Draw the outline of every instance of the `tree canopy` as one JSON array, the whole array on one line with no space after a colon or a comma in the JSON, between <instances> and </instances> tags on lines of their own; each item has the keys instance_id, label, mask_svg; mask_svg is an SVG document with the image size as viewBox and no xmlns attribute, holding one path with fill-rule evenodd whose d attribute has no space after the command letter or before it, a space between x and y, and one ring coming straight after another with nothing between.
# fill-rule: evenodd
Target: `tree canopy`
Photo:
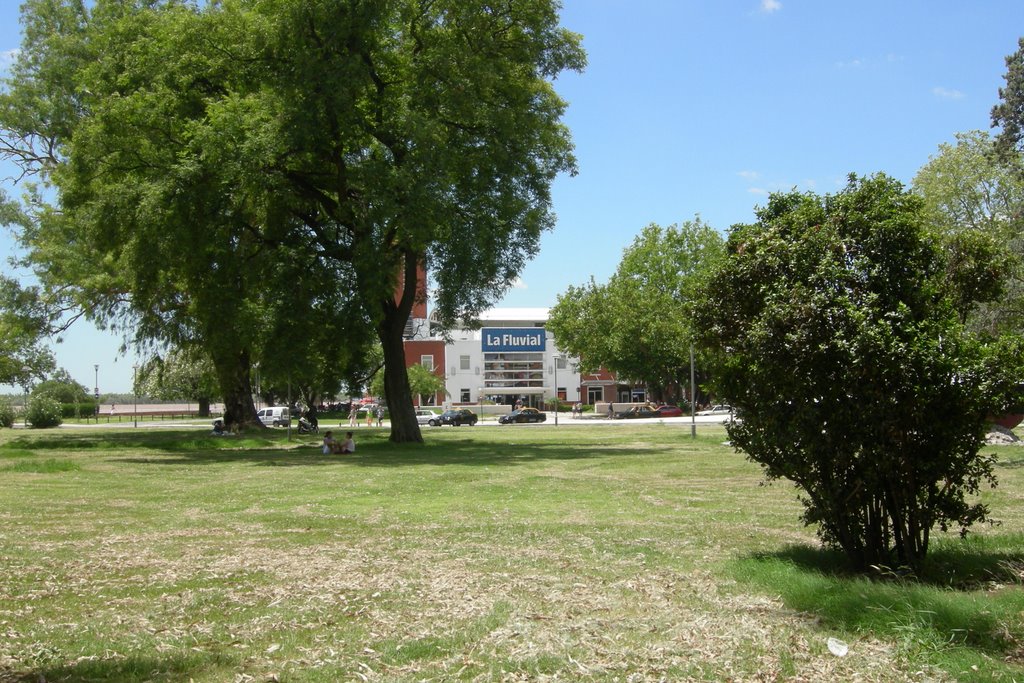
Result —
<instances>
[{"instance_id":1,"label":"tree canopy","mask_svg":"<svg viewBox=\"0 0 1024 683\"><path fill-rule=\"evenodd\" d=\"M689 376L690 357L693 329L687 308L701 284L724 253L724 241L716 231L698 219L663 228L654 224L647 226L626 250L616 271L606 284L598 285L592 279L589 284L570 288L560 296L550 313L548 324L562 349L579 358L587 369L607 368L630 380L644 382L657 397L673 397Z\"/></svg>"},{"instance_id":2,"label":"tree canopy","mask_svg":"<svg viewBox=\"0 0 1024 683\"><path fill-rule=\"evenodd\" d=\"M1006 57L1007 72L1004 77L1006 85L999 89L1000 103L994 106L991 113L992 125L1001 129L996 138L996 151L1006 160L1012 159L1019 162L1019 158L1024 152L1024 36L1018 41L1018 50Z\"/></svg>"},{"instance_id":3,"label":"tree canopy","mask_svg":"<svg viewBox=\"0 0 1024 683\"><path fill-rule=\"evenodd\" d=\"M18 384L27 388L33 379L47 376L56 367L52 353L42 342L49 329L50 316L41 302L37 288L24 288L14 279L0 276L0 384Z\"/></svg>"},{"instance_id":4,"label":"tree canopy","mask_svg":"<svg viewBox=\"0 0 1024 683\"><path fill-rule=\"evenodd\" d=\"M950 268L950 278L959 281L955 289L969 299L957 306L964 320L969 321L973 329L995 335L1008 332L1019 333L1024 330L1024 242L1021 235L1024 224L1024 177L1012 165L993 153L993 140L983 130L956 134L956 144L941 144L939 150L915 176L914 189L924 200L925 219L945 236Z\"/></svg>"},{"instance_id":5,"label":"tree canopy","mask_svg":"<svg viewBox=\"0 0 1024 683\"><path fill-rule=\"evenodd\" d=\"M824 542L842 549L858 569L873 565L921 567L933 528L968 527L988 516L986 505L969 499L986 482L994 482L991 457L979 455L987 419L1007 409L1020 371L1019 349L982 344L961 325L953 302L963 299L952 290L942 241L928 231L921 199L882 175L851 179L845 190L833 196L793 193L773 195L754 224L734 226L728 238L728 259L709 282L694 311L699 337L716 352L715 383L743 417L728 427L732 444L762 465L769 479L788 478L801 489L805 522L816 525Z\"/></svg>"},{"instance_id":6,"label":"tree canopy","mask_svg":"<svg viewBox=\"0 0 1024 683\"><path fill-rule=\"evenodd\" d=\"M268 330L288 333L294 320L316 321L347 348L364 348L370 330L384 347L386 388L393 413L392 440L420 440L404 365L402 333L418 291L417 268L425 262L433 278L436 316L444 322L469 317L495 301L538 247L540 233L552 225L549 185L557 173L575 171L568 131L560 120L565 107L550 83L563 69L582 69L585 59L577 36L559 27L553 0L466 1L232 0L210 3L97 0L89 9L77 0L28 0L25 43L0 109L6 148L27 166L44 172L59 190L59 207L28 240L36 245L36 264L57 283L82 285L108 307L95 313L108 319L121 313L146 336L179 345L198 342L214 357L225 396L249 394L248 367L269 357ZM315 295L271 315L265 302L286 300L289 283ZM251 401L237 409L252 414Z\"/></svg>"}]
</instances>

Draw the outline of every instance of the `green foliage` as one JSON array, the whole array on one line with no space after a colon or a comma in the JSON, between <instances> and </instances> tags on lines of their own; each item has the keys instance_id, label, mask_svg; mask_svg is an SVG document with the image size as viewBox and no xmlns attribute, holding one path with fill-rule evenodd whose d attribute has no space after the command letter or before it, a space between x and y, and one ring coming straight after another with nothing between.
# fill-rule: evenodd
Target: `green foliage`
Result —
<instances>
[{"instance_id":1,"label":"green foliage","mask_svg":"<svg viewBox=\"0 0 1024 683\"><path fill-rule=\"evenodd\" d=\"M433 396L439 393L448 394L444 378L435 374L429 369L417 363L407 368L410 390L414 396ZM371 381L369 388L370 394L376 397L384 397L384 381L383 372L377 372Z\"/></svg>"},{"instance_id":2,"label":"green foliage","mask_svg":"<svg viewBox=\"0 0 1024 683\"><path fill-rule=\"evenodd\" d=\"M31 393L35 397L48 397L60 403L73 404L83 402L89 399L89 393L86 387L74 381L65 371L61 370L54 378L42 381L34 386Z\"/></svg>"},{"instance_id":3,"label":"green foliage","mask_svg":"<svg viewBox=\"0 0 1024 683\"><path fill-rule=\"evenodd\" d=\"M993 107L991 114L992 125L1001 129L996 139L996 151L1005 159L1014 159L1018 161L1020 156L1024 151L1024 36L1018 42L1019 49L1006 58L1007 71L1004 77L1006 84L999 91L1000 103Z\"/></svg>"},{"instance_id":4,"label":"green foliage","mask_svg":"<svg viewBox=\"0 0 1024 683\"><path fill-rule=\"evenodd\" d=\"M28 401L27 412L27 420L32 428L49 428L58 426L63 422L61 404L57 401L47 396L34 396Z\"/></svg>"},{"instance_id":5,"label":"green foliage","mask_svg":"<svg viewBox=\"0 0 1024 683\"><path fill-rule=\"evenodd\" d=\"M914 178L914 189L923 197L926 220L946 236L950 281L963 300L953 302L962 317L973 329L991 334L1024 331L1024 240L1020 237L1024 218L1024 174L993 154L993 140L983 130L957 134L955 145L944 144Z\"/></svg>"},{"instance_id":6,"label":"green foliage","mask_svg":"<svg viewBox=\"0 0 1024 683\"><path fill-rule=\"evenodd\" d=\"M311 2L139 3L98 0L88 9L81 3L28 2L24 14L25 40L0 103L0 124L12 158L59 187L60 208L39 213L25 237L41 279L53 290L66 291L92 315L135 328L142 339L177 345L199 344L213 357L230 415L250 409L248 371L257 360L277 386L288 377L313 391L329 391L376 333L384 348L389 401L404 417L392 423L399 440L419 440L402 359L401 336L417 293L417 265L426 262L434 277L435 314L444 324L469 317L497 300L538 247L541 233L552 226L550 184L559 172L575 172L570 136L560 119L566 107L549 82L564 70L581 70L585 61L579 37L559 27L554 0L510 0L497 9L485 2L407 0L346 4Z\"/></svg>"},{"instance_id":7,"label":"green foliage","mask_svg":"<svg viewBox=\"0 0 1024 683\"><path fill-rule=\"evenodd\" d=\"M658 398L668 393L678 396L680 387L688 384L692 327L686 307L724 253L724 243L718 232L698 219L665 228L652 224L646 227L625 252L617 270L606 285L597 285L593 280L583 287L572 287L559 297L549 316L548 326L554 333L562 349L579 358L587 369L607 368L626 378L646 383Z\"/></svg>"},{"instance_id":8,"label":"green foliage","mask_svg":"<svg viewBox=\"0 0 1024 683\"><path fill-rule=\"evenodd\" d=\"M174 349L163 356L154 356L142 364L137 375L137 389L139 394L162 400L173 400L196 401L203 399L209 399L219 396L218 378L210 358L199 349Z\"/></svg>"},{"instance_id":9,"label":"green foliage","mask_svg":"<svg viewBox=\"0 0 1024 683\"><path fill-rule=\"evenodd\" d=\"M42 344L48 329L49 316L38 288L23 288L12 278L0 277L0 384L18 384L28 388L33 377L43 377L55 367L52 353ZM6 198L0 193L0 205L6 204Z\"/></svg>"},{"instance_id":10,"label":"green foliage","mask_svg":"<svg viewBox=\"0 0 1024 683\"><path fill-rule=\"evenodd\" d=\"M61 416L66 419L70 418L91 417L95 415L97 405L96 401L89 399L89 400L77 403L61 403Z\"/></svg>"},{"instance_id":11,"label":"green foliage","mask_svg":"<svg viewBox=\"0 0 1024 683\"><path fill-rule=\"evenodd\" d=\"M9 428L13 427L15 419L15 411L13 406L9 399L0 396L0 427Z\"/></svg>"},{"instance_id":12,"label":"green foliage","mask_svg":"<svg viewBox=\"0 0 1024 683\"><path fill-rule=\"evenodd\" d=\"M1012 400L1013 383L1020 375L1020 342L984 346L962 329L952 302L966 300L946 279L947 265L939 241L925 230L922 201L882 175L851 181L839 195L824 197L794 193L773 195L755 224L735 226L728 239L728 259L708 284L693 313L704 343L716 350L716 386L744 417L728 427L733 444L763 466L768 477L791 479L802 490L806 524L816 525L824 542L842 549L854 566L895 565L918 567L925 557L932 528L966 528L988 516L985 504L967 501L987 482L994 482L991 457L979 455L988 415L1002 413Z\"/></svg>"}]
</instances>

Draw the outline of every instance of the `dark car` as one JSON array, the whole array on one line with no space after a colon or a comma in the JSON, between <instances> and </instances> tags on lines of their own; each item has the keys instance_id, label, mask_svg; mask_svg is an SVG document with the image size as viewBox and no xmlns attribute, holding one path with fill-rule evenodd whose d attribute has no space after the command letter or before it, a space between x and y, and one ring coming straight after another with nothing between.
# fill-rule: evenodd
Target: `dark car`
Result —
<instances>
[{"instance_id":1,"label":"dark car","mask_svg":"<svg viewBox=\"0 0 1024 683\"><path fill-rule=\"evenodd\" d=\"M683 415L683 411L680 407L671 405L664 405L657 407L654 411L656 417L678 417Z\"/></svg>"},{"instance_id":2,"label":"dark car","mask_svg":"<svg viewBox=\"0 0 1024 683\"><path fill-rule=\"evenodd\" d=\"M521 408L499 418L499 424L528 423L537 423L546 421L546 414L534 408Z\"/></svg>"},{"instance_id":3,"label":"dark car","mask_svg":"<svg viewBox=\"0 0 1024 683\"><path fill-rule=\"evenodd\" d=\"M653 409L643 406L637 406L623 412L618 412L613 415L613 419L626 419L649 418L660 417Z\"/></svg>"},{"instance_id":4,"label":"dark car","mask_svg":"<svg viewBox=\"0 0 1024 683\"><path fill-rule=\"evenodd\" d=\"M456 426L461 426L462 424L475 425L478 420L477 414L467 409L452 409L444 412L439 416L429 421L430 426L449 425Z\"/></svg>"}]
</instances>

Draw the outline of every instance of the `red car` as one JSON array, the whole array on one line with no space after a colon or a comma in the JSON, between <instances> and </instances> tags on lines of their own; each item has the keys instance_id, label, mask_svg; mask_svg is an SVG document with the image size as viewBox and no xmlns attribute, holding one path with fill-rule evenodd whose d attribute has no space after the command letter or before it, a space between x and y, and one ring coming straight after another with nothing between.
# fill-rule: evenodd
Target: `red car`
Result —
<instances>
[{"instance_id":1,"label":"red car","mask_svg":"<svg viewBox=\"0 0 1024 683\"><path fill-rule=\"evenodd\" d=\"M656 408L653 412L659 417L678 417L683 415L683 410L677 406L669 405L663 405Z\"/></svg>"}]
</instances>

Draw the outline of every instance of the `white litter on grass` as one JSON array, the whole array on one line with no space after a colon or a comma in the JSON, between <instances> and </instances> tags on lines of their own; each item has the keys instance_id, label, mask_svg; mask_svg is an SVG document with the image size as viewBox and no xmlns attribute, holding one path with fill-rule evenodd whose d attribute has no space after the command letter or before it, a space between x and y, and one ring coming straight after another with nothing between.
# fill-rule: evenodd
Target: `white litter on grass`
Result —
<instances>
[{"instance_id":1,"label":"white litter on grass","mask_svg":"<svg viewBox=\"0 0 1024 683\"><path fill-rule=\"evenodd\" d=\"M832 654L838 657L842 657L846 656L849 650L848 646L844 641L830 637L827 641L827 647Z\"/></svg>"}]
</instances>

